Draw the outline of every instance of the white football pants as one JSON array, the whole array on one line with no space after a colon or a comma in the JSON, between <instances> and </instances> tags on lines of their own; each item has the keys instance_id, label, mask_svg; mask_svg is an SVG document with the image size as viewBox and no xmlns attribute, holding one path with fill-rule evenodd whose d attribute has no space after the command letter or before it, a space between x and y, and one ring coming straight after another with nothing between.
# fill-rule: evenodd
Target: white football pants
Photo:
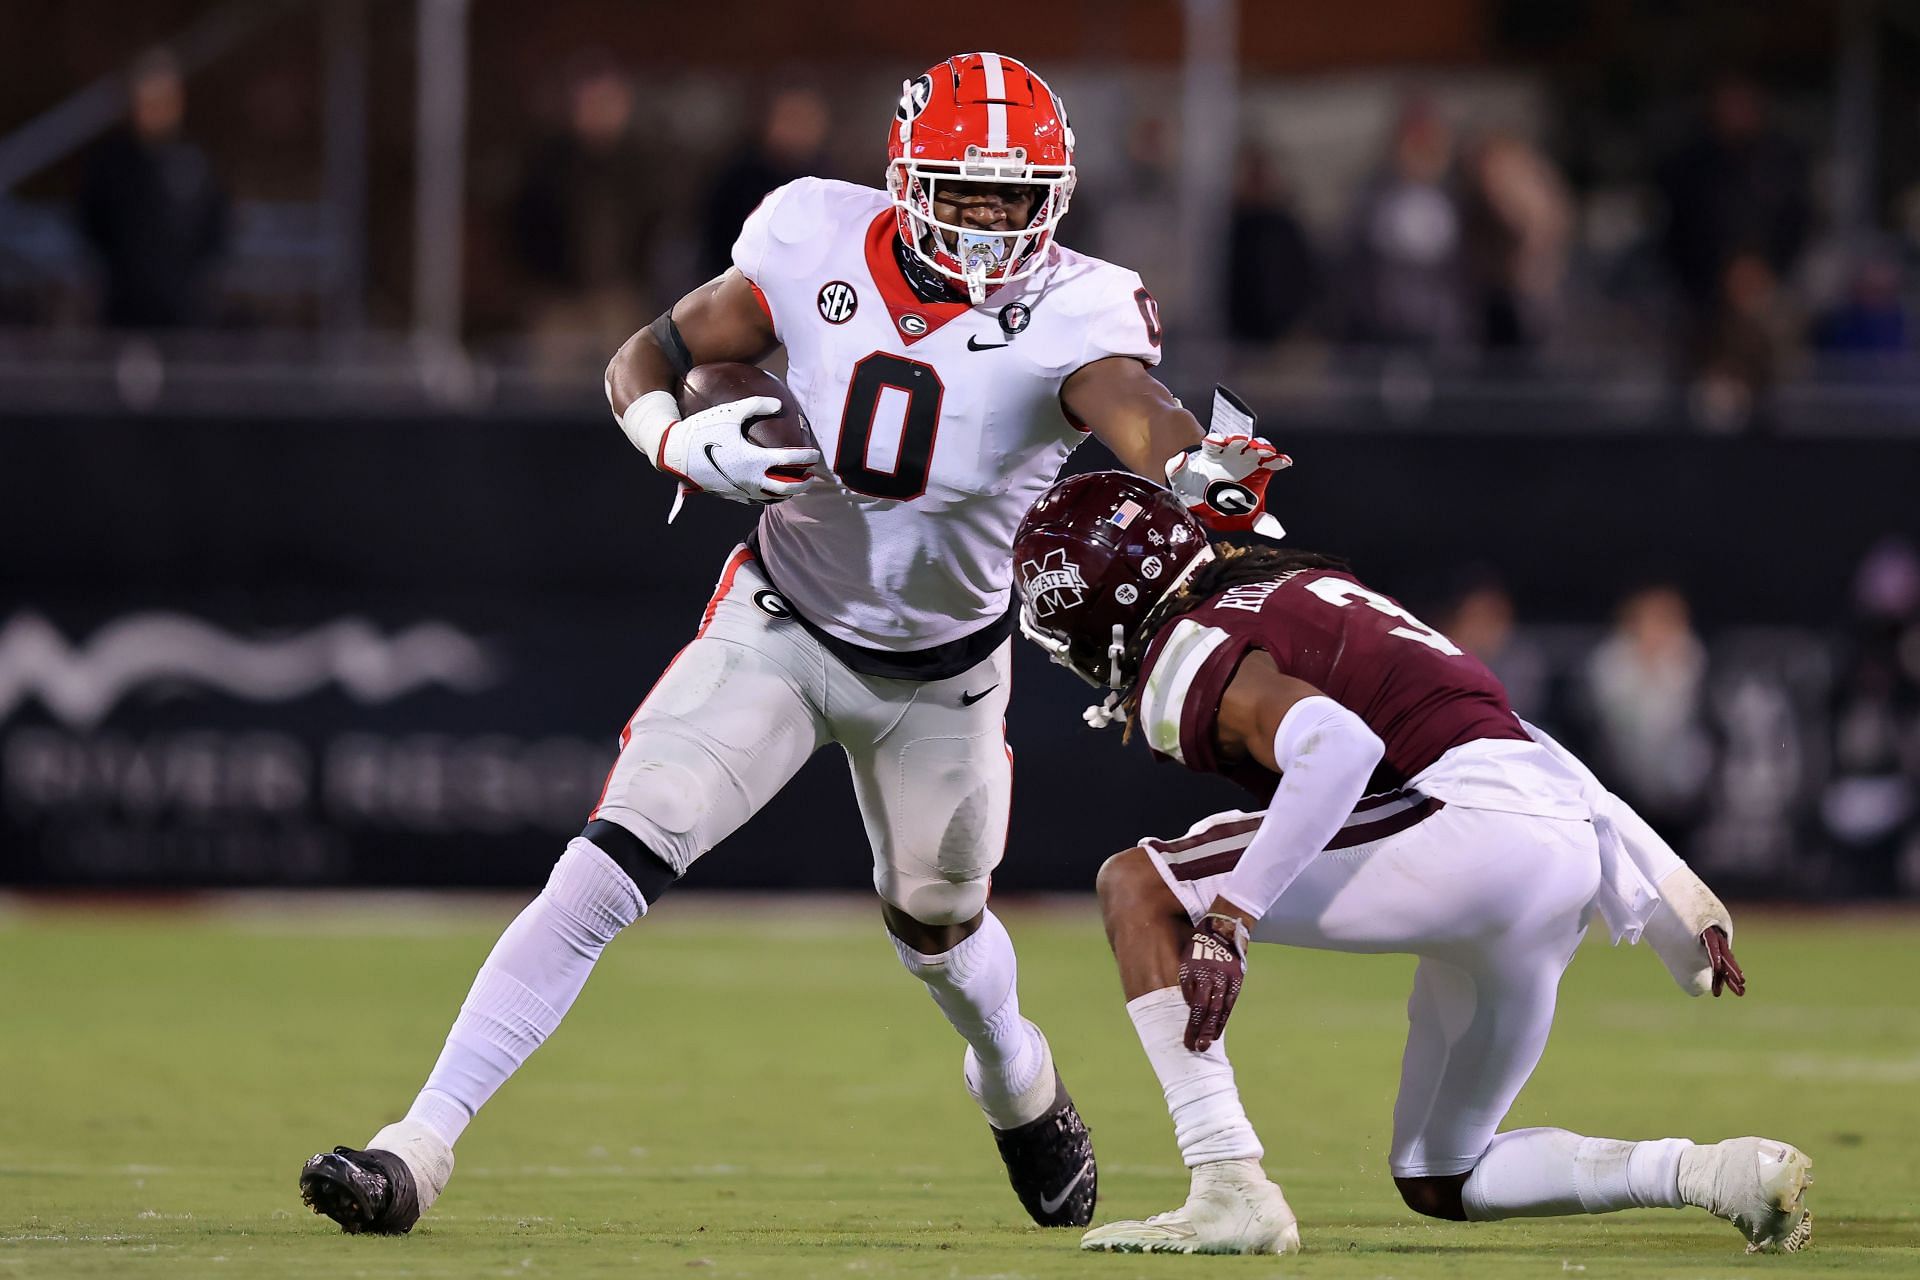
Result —
<instances>
[{"instance_id":1,"label":"white football pants","mask_svg":"<svg viewBox=\"0 0 1920 1280\"><path fill-rule=\"evenodd\" d=\"M1318 855L1254 927L1253 941L1339 951L1419 955L1408 1011L1409 1029L1395 1109L1390 1168L1396 1178L1456 1174L1474 1168L1536 1065L1551 1030L1558 984L1582 937L1601 876L1598 847L1591 823L1450 806L1395 835ZM1144 840L1141 847L1197 924L1252 836L1251 814L1235 811L1204 819L1179 840Z\"/></svg>"},{"instance_id":2,"label":"white football pants","mask_svg":"<svg viewBox=\"0 0 1920 1280\"><path fill-rule=\"evenodd\" d=\"M768 802L818 748L832 741L845 750L874 860L873 885L884 900L924 924L965 922L984 908L991 873L1003 854L1009 816L1012 764L1003 729L1011 676L1010 640L965 673L931 683L864 676L848 669L796 620L745 547L730 556L695 638L673 660L622 731L622 748L593 816L616 822L682 872Z\"/></svg>"}]
</instances>

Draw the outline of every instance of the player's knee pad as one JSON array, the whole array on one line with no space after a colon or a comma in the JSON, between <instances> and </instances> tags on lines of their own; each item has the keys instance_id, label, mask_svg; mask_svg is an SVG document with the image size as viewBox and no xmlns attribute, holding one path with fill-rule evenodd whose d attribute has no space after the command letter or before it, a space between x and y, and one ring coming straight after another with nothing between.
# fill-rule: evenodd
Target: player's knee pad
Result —
<instances>
[{"instance_id":1,"label":"player's knee pad","mask_svg":"<svg viewBox=\"0 0 1920 1280\"><path fill-rule=\"evenodd\" d=\"M612 856L586 837L575 837L556 863L542 894L568 920L568 931L577 931L582 945L602 946L645 913L647 903L637 886Z\"/></svg>"},{"instance_id":2,"label":"player's knee pad","mask_svg":"<svg viewBox=\"0 0 1920 1280\"><path fill-rule=\"evenodd\" d=\"M883 899L916 921L929 926L944 926L964 923L979 915L986 905L989 883L986 879L959 881L909 875L887 868L876 876L875 887Z\"/></svg>"},{"instance_id":3,"label":"player's knee pad","mask_svg":"<svg viewBox=\"0 0 1920 1280\"><path fill-rule=\"evenodd\" d=\"M636 727L611 775L606 793L594 814L595 820L605 819L634 834L648 849L679 875L712 844L710 832L720 822L715 813L738 789L702 743L691 736L644 724Z\"/></svg>"}]
</instances>

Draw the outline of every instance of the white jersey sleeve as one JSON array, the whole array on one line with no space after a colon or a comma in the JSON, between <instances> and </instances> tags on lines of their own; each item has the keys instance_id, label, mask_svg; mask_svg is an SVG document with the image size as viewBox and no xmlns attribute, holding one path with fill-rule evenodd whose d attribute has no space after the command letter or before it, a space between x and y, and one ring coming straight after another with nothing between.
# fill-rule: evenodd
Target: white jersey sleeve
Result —
<instances>
[{"instance_id":1,"label":"white jersey sleeve","mask_svg":"<svg viewBox=\"0 0 1920 1280\"><path fill-rule=\"evenodd\" d=\"M747 218L732 248L732 262L756 289L769 308L777 337L787 331L780 312L782 303L793 301L789 291L772 289L769 278L770 260L777 255L783 268L804 274L816 267L825 253L820 231L831 216L828 208L829 184L817 178L803 177L770 191Z\"/></svg>"},{"instance_id":2,"label":"white jersey sleeve","mask_svg":"<svg viewBox=\"0 0 1920 1280\"><path fill-rule=\"evenodd\" d=\"M1078 364L1082 366L1113 356L1133 357L1150 367L1160 363L1162 338L1158 304L1134 271L1103 263L1097 275L1085 290L1084 343Z\"/></svg>"}]
</instances>

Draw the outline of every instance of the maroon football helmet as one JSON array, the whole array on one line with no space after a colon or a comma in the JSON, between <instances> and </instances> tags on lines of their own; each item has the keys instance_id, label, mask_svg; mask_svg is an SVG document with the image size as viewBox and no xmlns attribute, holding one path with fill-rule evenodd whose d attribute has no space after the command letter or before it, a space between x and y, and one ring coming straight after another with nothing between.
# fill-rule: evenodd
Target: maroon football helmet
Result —
<instances>
[{"instance_id":1,"label":"maroon football helmet","mask_svg":"<svg viewBox=\"0 0 1920 1280\"><path fill-rule=\"evenodd\" d=\"M1213 555L1203 527L1171 492L1134 474L1103 470L1056 482L1030 509L1016 532L1013 548L1016 588L1021 596L1020 629L1055 660L1095 686L1124 692L1138 676L1136 638L1151 612Z\"/></svg>"}]
</instances>

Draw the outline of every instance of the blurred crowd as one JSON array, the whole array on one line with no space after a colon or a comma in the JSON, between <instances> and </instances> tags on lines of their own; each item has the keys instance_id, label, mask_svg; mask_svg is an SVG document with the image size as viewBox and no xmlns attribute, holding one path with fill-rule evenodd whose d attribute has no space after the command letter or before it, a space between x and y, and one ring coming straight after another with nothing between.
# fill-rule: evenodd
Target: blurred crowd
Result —
<instances>
[{"instance_id":1,"label":"blurred crowd","mask_svg":"<svg viewBox=\"0 0 1920 1280\"><path fill-rule=\"evenodd\" d=\"M136 62L129 75L129 105L126 123L108 134L89 153L75 201L78 226L98 259L102 275L101 322L112 328L151 329L203 326L215 320L212 291L215 273L228 247L229 196L204 151L184 135L185 89L179 68L166 53L153 53Z\"/></svg>"},{"instance_id":2,"label":"blurred crowd","mask_svg":"<svg viewBox=\"0 0 1920 1280\"><path fill-rule=\"evenodd\" d=\"M1613 313L1665 364L1698 426L1732 430L1765 426L1768 392L1820 353L1865 362L1908 352L1906 243L1889 229L1866 241L1836 236L1816 195L1816 162L1753 80L1727 75L1707 86L1688 125L1629 163L1641 209L1628 236L1603 234L1611 206L1550 142L1551 127L1468 127L1430 93L1405 93L1335 216L1308 215L1311 174L1253 128L1239 148L1217 291L1182 280L1180 131L1150 100L1107 115L1108 150L1089 149L1066 240L1139 269L1175 318L1223 337L1243 365L1396 353L1516 373L1610 332L1593 317ZM1791 860L1821 849L1817 882L1837 895L1920 891L1920 556L1909 543L1890 539L1857 567L1854 620L1841 641L1746 634L1702 638L1680 589L1653 582L1618 602L1614 622L1597 645L1527 624L1495 572L1470 572L1435 609L1450 634L1503 678L1518 710L1574 743L1639 808L1707 861L1728 849L1726 871L1777 881ZM685 289L725 268L738 226L768 190L806 173L877 183L881 120L801 83L768 89L731 142L692 156L650 115L644 82L611 55L588 51L564 67L544 135L505 147L479 139L469 193L470 332L528 340L536 364L576 384L583 350L595 361ZM236 251L234 192L246 175L222 173L196 138L181 69L163 53L131 67L126 120L94 144L74 169L70 217L98 269L97 324L116 330L194 329L246 321L222 303L221 278ZM1218 296L1217 316L1192 314L1201 296Z\"/></svg>"},{"instance_id":3,"label":"blurred crowd","mask_svg":"<svg viewBox=\"0 0 1920 1280\"><path fill-rule=\"evenodd\" d=\"M1672 584L1651 582L1620 599L1611 624L1595 644L1589 634L1523 624L1511 595L1492 571L1469 572L1438 606L1441 630L1489 665L1506 686L1517 712L1573 746L1609 784L1698 863L1719 871L1723 882L1799 886L1838 898L1920 893L1920 551L1903 538L1889 537L1870 551L1854 573L1852 619L1837 638L1747 628L1706 639L1697 632L1686 595Z\"/></svg>"},{"instance_id":4,"label":"blurred crowd","mask_svg":"<svg viewBox=\"0 0 1920 1280\"><path fill-rule=\"evenodd\" d=\"M1237 160L1219 290L1194 290L1178 240L1181 170L1174 123L1148 106L1119 126L1124 142L1086 165L1067 239L1140 270L1177 324L1228 338L1241 365L1282 362L1300 353L1398 352L1524 374L1543 354L1633 340L1668 367L1698 425L1731 429L1764 424L1768 391L1820 353L1855 361L1909 351L1905 254L1897 238L1830 235L1817 201L1814 160L1778 120L1761 85L1731 74L1711 83L1686 129L1634 160L1635 234L1611 252L1597 252L1613 193L1584 192L1550 144L1551 118L1464 129L1432 94L1403 95L1365 177L1344 193L1341 217L1308 219L1300 191L1315 178L1249 127ZM767 89L736 142L692 156L659 129L641 78L607 53L585 52L565 67L550 130L501 162L483 143L470 196L470 331L525 334L559 361L585 341L613 343L697 280L724 267L737 226L768 189L803 173L878 181L877 147L840 146L847 131L872 142L875 112L837 119L831 98L806 86ZM226 183L187 128L183 79L163 54L133 67L128 121L93 147L73 195L74 218L100 269L99 322L128 329L202 326L222 320L214 290L232 241ZM1192 297L1217 295L1218 315L1182 311Z\"/></svg>"}]
</instances>

